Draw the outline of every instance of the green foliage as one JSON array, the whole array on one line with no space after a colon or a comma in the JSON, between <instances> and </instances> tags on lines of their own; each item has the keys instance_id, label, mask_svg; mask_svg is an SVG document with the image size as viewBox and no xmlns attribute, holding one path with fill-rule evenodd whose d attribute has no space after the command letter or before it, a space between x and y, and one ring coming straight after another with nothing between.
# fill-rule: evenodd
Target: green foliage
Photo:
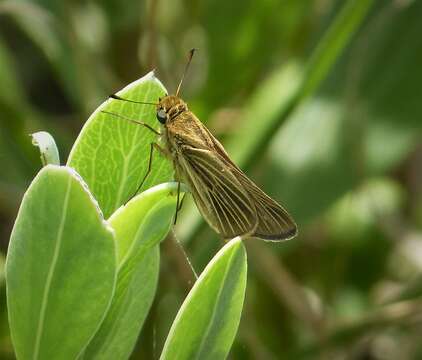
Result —
<instances>
[{"instance_id":1,"label":"green foliage","mask_svg":"<svg viewBox=\"0 0 422 360\"><path fill-rule=\"evenodd\" d=\"M223 359L227 357L236 333L240 318L245 294L247 267L245 249L240 238L235 238L222 248L209 263L191 290L180 309L172 325L160 359Z\"/></svg>"},{"instance_id":2,"label":"green foliage","mask_svg":"<svg viewBox=\"0 0 422 360\"><path fill-rule=\"evenodd\" d=\"M42 170L32 183L26 194L22 204L13 230L7 259L6 274L8 305L11 332L17 357L23 359L31 358L36 359L54 358L58 359L75 358L93 335L100 324L107 309L114 289L115 277L115 245L111 230L104 221L92 197L78 177L70 168L62 168L49 165Z\"/></svg>"},{"instance_id":3,"label":"green foliage","mask_svg":"<svg viewBox=\"0 0 422 360\"><path fill-rule=\"evenodd\" d=\"M131 201L124 207L115 212L108 221L114 230L117 242L118 272L116 288L111 306L100 328L84 353L84 359L103 359L128 358L132 351L140 330L154 298L157 284L159 268L159 259L158 244L166 236L171 226L176 204L176 197L170 195L178 190L176 184L163 184L145 192Z\"/></svg>"},{"instance_id":4,"label":"green foliage","mask_svg":"<svg viewBox=\"0 0 422 360\"><path fill-rule=\"evenodd\" d=\"M175 184L152 189L121 207L131 196L145 173L153 133L120 118L96 112L85 125L76 144L72 145L85 119L109 94L154 68L168 90L176 89L189 48L198 48L180 93L189 106L226 147L233 160L270 195L285 204L297 221L301 232L298 239L279 246L247 242L249 270L245 307L230 358L300 359L368 357L378 359L415 359L421 357L420 324L422 211L420 89L422 83L420 22L422 3L418 1L267 0L263 1L181 0L126 3L123 7L116 2L59 2L51 0L18 2L6 0L0 3L0 162L0 252L6 254L9 237L21 198L39 168L39 152L32 146L27 134L47 129L57 140L63 159L72 151L68 162L85 180L104 213L116 243L116 281L108 312L81 358L110 358L112 351L124 358L149 359L159 357L174 319L190 288L192 275L183 255L169 240L161 243L161 263L158 256L158 244L172 222ZM214 233L204 225L188 195L173 236L182 242L195 268L203 270L221 245ZM2 277L2 258L0 253L0 359L15 359L7 318L5 281ZM102 108L158 127L153 107L107 100ZM154 101L166 91L152 75L118 93L134 100ZM151 176L142 190L172 179L171 165L155 152ZM170 342L187 350L193 338L181 333ZM200 317L189 320L199 328ZM81 276L96 276L93 269Z\"/></svg>"}]
</instances>

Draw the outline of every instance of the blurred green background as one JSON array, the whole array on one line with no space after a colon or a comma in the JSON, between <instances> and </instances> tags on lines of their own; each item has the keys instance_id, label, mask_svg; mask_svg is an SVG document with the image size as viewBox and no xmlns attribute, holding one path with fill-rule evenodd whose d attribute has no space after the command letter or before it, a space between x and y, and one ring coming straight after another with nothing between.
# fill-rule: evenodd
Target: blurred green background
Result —
<instances>
[{"instance_id":1,"label":"blurred green background","mask_svg":"<svg viewBox=\"0 0 422 360\"><path fill-rule=\"evenodd\" d=\"M63 163L87 116L109 95L153 68L171 93L177 86L189 48L198 48L182 90L182 96L197 115L224 144L237 163L268 193L285 205L296 219L301 233L295 240L281 244L247 241L249 268L247 295L239 330L230 359L422 359L422 133L422 2L407 0L350 1L318 0L211 0L91 1L0 1L0 359L14 359L8 330L3 267L11 229L24 191L41 166L37 149L31 145L29 134L42 129L50 132L57 140ZM174 316L191 286L192 276L181 251L169 239L162 244L161 274L156 298L132 359L157 359ZM199 272L223 243L202 223L192 204L186 203L175 233Z\"/></svg>"}]
</instances>

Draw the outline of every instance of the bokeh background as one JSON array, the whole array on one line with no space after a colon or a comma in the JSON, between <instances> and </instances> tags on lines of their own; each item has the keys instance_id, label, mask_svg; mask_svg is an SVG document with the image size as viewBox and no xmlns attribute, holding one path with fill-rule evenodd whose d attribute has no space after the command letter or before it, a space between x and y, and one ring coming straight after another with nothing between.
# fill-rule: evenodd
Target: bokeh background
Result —
<instances>
[{"instance_id":1,"label":"bokeh background","mask_svg":"<svg viewBox=\"0 0 422 360\"><path fill-rule=\"evenodd\" d=\"M39 130L49 131L57 140L63 163L85 120L106 97L153 68L171 93L177 87L190 47L198 48L181 93L192 109L225 145L235 160L262 188L288 208L299 224L300 234L295 240L280 244L247 241L249 269L246 301L238 333L230 359L422 359L422 135L422 1L403 0L353 1L317 0L200 0L102 1L0 1L0 359L14 359L8 328L5 297L4 264L11 229L24 191L41 166L37 149L31 145L29 134ZM133 355L133 359L157 359L173 318L192 284L192 275L182 253L170 238L163 243L160 279L156 299ZM203 222L187 200L175 232L197 271L201 270L223 244Z\"/></svg>"}]
</instances>

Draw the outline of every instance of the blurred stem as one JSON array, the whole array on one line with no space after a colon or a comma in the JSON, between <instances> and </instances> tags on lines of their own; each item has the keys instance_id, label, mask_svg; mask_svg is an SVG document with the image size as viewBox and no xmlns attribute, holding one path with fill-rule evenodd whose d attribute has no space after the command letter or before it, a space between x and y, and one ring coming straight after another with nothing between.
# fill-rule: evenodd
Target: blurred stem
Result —
<instances>
[{"instance_id":1,"label":"blurred stem","mask_svg":"<svg viewBox=\"0 0 422 360\"><path fill-rule=\"evenodd\" d=\"M368 23L361 29L365 36L360 36L351 52L348 61L345 83L349 85L345 87L344 96L344 102L346 121L345 133L349 134L350 154L359 183L362 183L367 177L368 167L365 161L366 157L364 153L364 133L369 122L367 109L358 106L358 100L361 83L365 66L368 60L368 55L371 50L371 46L379 35L382 30L387 26L392 17L396 14L397 6L392 2L382 4L376 13Z\"/></svg>"},{"instance_id":2,"label":"blurred stem","mask_svg":"<svg viewBox=\"0 0 422 360\"><path fill-rule=\"evenodd\" d=\"M156 48L157 40L156 23L156 19L158 4L158 0L149 0L148 22L147 26L148 40L147 38L148 44L148 68L153 69L157 66L156 61L157 63L157 46Z\"/></svg>"},{"instance_id":3,"label":"blurred stem","mask_svg":"<svg viewBox=\"0 0 422 360\"><path fill-rule=\"evenodd\" d=\"M355 341L361 337L379 329L388 326L409 325L422 322L422 300L415 300L411 301L405 301L382 307L367 313L359 319L351 321L345 321L342 323L337 323L333 328L328 331L325 341L312 343L297 357L300 358L304 355L311 354L314 356L316 351L321 351L333 347L343 346L348 343Z\"/></svg>"},{"instance_id":4,"label":"blurred stem","mask_svg":"<svg viewBox=\"0 0 422 360\"><path fill-rule=\"evenodd\" d=\"M90 114L91 110L91 106L90 102L91 98L92 82L92 75L87 57L86 51L82 48L76 32L77 20L77 14L75 4L71 2L63 2L62 7L62 17L64 33L68 42L68 44L72 51L73 56L72 60L75 64L75 73L77 90L78 94L76 99L84 114L84 118Z\"/></svg>"},{"instance_id":5,"label":"blurred stem","mask_svg":"<svg viewBox=\"0 0 422 360\"><path fill-rule=\"evenodd\" d=\"M238 336L246 345L250 354L250 358L257 359L276 360L276 356L273 354L271 352L262 341L259 334L256 330L259 326L256 320L256 317L254 313L254 309L253 305L243 309L241 324L247 324L247 326L240 326Z\"/></svg>"},{"instance_id":6,"label":"blurred stem","mask_svg":"<svg viewBox=\"0 0 422 360\"><path fill-rule=\"evenodd\" d=\"M266 244L259 243L251 240L248 244L248 252L253 259L257 269L262 278L273 291L281 303L285 305L288 309L313 330L314 334L321 338L324 333L324 325L322 321L322 314L316 312L312 307L303 289L298 284L294 278L277 257L266 246Z\"/></svg>"}]
</instances>

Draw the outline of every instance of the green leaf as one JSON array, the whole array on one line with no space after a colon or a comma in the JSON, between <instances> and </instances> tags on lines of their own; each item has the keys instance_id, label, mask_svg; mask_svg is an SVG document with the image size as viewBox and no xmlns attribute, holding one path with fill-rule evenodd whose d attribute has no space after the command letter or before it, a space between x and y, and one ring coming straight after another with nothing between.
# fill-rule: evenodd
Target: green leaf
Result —
<instances>
[{"instance_id":1,"label":"green leaf","mask_svg":"<svg viewBox=\"0 0 422 360\"><path fill-rule=\"evenodd\" d=\"M168 232L174 215L176 207L177 183L171 182L158 185L142 193L120 208L108 219L116 233L118 260L119 265L126 261L128 257L133 255L134 248L141 243L143 248L151 248L159 243ZM181 184L180 191L181 197L187 190L186 185Z\"/></svg>"},{"instance_id":2,"label":"green leaf","mask_svg":"<svg viewBox=\"0 0 422 360\"><path fill-rule=\"evenodd\" d=\"M93 194L98 201L106 217L110 216L117 208L132 196L146 173L149 159L150 143L157 140L157 135L144 127L113 115L105 114L100 111L105 110L131 119L143 121L153 127L158 128L158 122L155 115L156 108L151 105L136 104L113 99L108 99L90 117L84 126L69 156L68 165L76 169L88 184ZM121 97L137 101L144 101L155 102L167 92L162 85L151 72L142 78L132 83L117 93ZM142 191L154 185L171 180L172 176L172 165L158 153L154 153L152 170L145 183Z\"/></svg>"},{"instance_id":3,"label":"green leaf","mask_svg":"<svg viewBox=\"0 0 422 360\"><path fill-rule=\"evenodd\" d=\"M153 248L144 252L143 256L139 256L130 274L126 277L124 271L119 273L115 296L113 298L112 304L102 325L86 349L81 359L128 359L136 343L137 338L150 308L155 295L158 280L159 268L159 246Z\"/></svg>"},{"instance_id":4,"label":"green leaf","mask_svg":"<svg viewBox=\"0 0 422 360\"><path fill-rule=\"evenodd\" d=\"M34 145L39 147L41 155L41 161L44 166L48 164L56 165L60 165L59 153L54 139L49 133L44 131L40 131L32 134L32 141Z\"/></svg>"},{"instance_id":5,"label":"green leaf","mask_svg":"<svg viewBox=\"0 0 422 360\"><path fill-rule=\"evenodd\" d=\"M7 295L11 333L17 357L21 359L74 359L87 344L99 326L109 306L115 285L116 269L115 243L112 232L102 216L86 186L71 168L48 165L42 169L33 181L25 195L13 229L6 264L6 273Z\"/></svg>"},{"instance_id":6,"label":"green leaf","mask_svg":"<svg viewBox=\"0 0 422 360\"><path fill-rule=\"evenodd\" d=\"M237 237L224 246L211 261L202 273L185 300L178 313L169 333L160 359L222 359L226 358L234 339L238 327L245 294L247 269L246 254L241 238Z\"/></svg>"},{"instance_id":7,"label":"green leaf","mask_svg":"<svg viewBox=\"0 0 422 360\"><path fill-rule=\"evenodd\" d=\"M344 2L341 9L337 14L322 38L313 52L311 58L307 64L303 82L297 94L298 100L311 96L324 80L332 68L363 22L374 3L374 0L363 0L359 1L349 0Z\"/></svg>"},{"instance_id":8,"label":"green leaf","mask_svg":"<svg viewBox=\"0 0 422 360\"><path fill-rule=\"evenodd\" d=\"M117 285L111 306L100 329L91 342L84 354L86 359L124 359L130 356L144 321L152 303L155 294L159 270L159 256L158 243L165 238L173 223L173 217L175 213L177 188L177 183L166 183L154 187L144 192L116 211L108 221L114 229L119 250L119 267Z\"/></svg>"}]
</instances>

